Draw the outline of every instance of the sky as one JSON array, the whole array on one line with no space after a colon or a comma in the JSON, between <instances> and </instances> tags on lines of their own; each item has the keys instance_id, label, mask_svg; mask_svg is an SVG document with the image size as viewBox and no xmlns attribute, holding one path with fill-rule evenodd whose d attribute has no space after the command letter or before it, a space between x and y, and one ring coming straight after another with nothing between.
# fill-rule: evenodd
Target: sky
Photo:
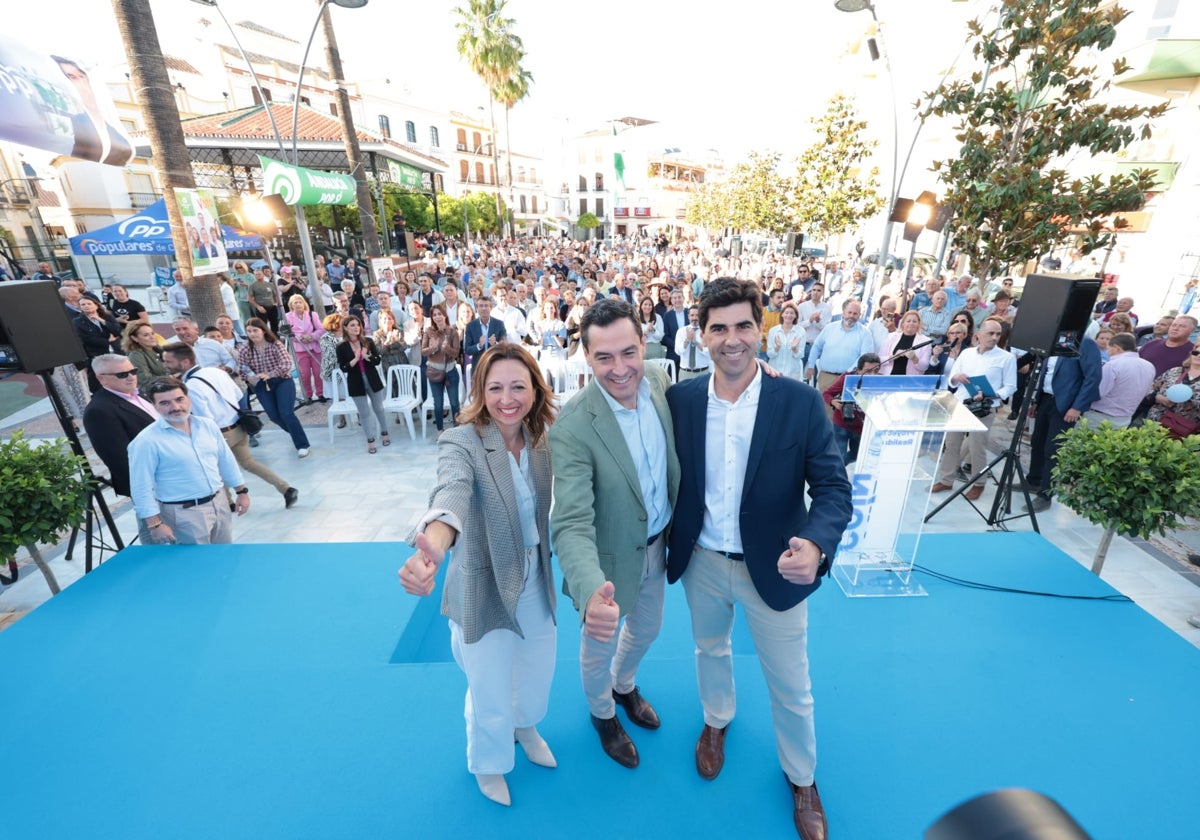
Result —
<instances>
[{"instance_id":1,"label":"sky","mask_svg":"<svg viewBox=\"0 0 1200 840\"><path fill-rule=\"evenodd\" d=\"M704 10L698 5L646 0L609 0L602 4L560 3L547 0L509 0L506 10L527 50L526 66L535 79L531 97L512 111L513 133L532 153L541 142L548 152L562 137L604 126L611 119L634 116L660 121L676 135L673 144L687 151L715 148L733 162L753 148L797 153L809 144L807 122L839 88L853 93L867 118L891 144L891 96L881 62L872 64L865 48L843 61L841 57L872 23L869 12L842 13L828 0L780 3L775 0L745 0ZM347 76L352 80L390 79L426 102L441 100L464 112L487 102L482 86L456 54L453 0L371 0L362 10L332 9ZM912 136L912 104L922 91L934 88L945 70L963 50L965 19L987 13L989 0L877 0L895 81L902 148ZM24 41L104 66L124 59L120 39L104 0L39 0L5 9L6 31L34 33ZM220 0L230 21L253 20L305 42L314 19L316 4L298 0ZM193 27L198 18L214 12L188 0L151 0L159 33ZM310 60L323 61L320 34Z\"/></svg>"}]
</instances>

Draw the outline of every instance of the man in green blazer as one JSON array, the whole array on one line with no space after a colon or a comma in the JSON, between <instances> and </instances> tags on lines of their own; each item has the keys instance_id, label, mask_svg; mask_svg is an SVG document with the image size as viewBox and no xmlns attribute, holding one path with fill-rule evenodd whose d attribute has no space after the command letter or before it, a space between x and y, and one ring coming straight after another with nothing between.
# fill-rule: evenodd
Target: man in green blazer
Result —
<instances>
[{"instance_id":1,"label":"man in green blazer","mask_svg":"<svg viewBox=\"0 0 1200 840\"><path fill-rule=\"evenodd\" d=\"M644 338L631 305L613 298L596 301L582 318L580 333L585 355L595 378L564 406L549 434L555 478L551 528L553 547L564 573L564 590L581 613L581 676L592 719L606 753L624 767L638 766L638 751L616 717L615 706L621 704L634 724L653 729L661 725L656 712L640 694L635 680L639 664L662 627L666 536L679 486L680 470L665 393L671 382L661 367L644 365Z\"/></svg>"}]
</instances>

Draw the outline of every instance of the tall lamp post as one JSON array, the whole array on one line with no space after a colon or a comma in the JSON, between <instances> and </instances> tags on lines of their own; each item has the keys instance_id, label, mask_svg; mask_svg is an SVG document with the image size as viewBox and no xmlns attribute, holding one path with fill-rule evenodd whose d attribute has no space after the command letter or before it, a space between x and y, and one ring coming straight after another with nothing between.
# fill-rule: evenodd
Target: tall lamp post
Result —
<instances>
[{"instance_id":1,"label":"tall lamp post","mask_svg":"<svg viewBox=\"0 0 1200 840\"><path fill-rule=\"evenodd\" d=\"M290 163L299 166L297 135L301 88L308 57L316 33L329 3L345 8L363 8L369 0L322 0L318 7L317 14L298 69L295 95L293 99L292 138ZM215 9L230 33L250 73L261 102L268 116L281 156L286 163L289 159L283 139L273 114L270 101L265 95L253 64L240 42L234 29L215 0L191 0L196 3ZM319 281L316 275L316 267L310 235L303 206L297 203L294 208L303 258L308 275L310 295L315 304L319 304L323 299Z\"/></svg>"},{"instance_id":2,"label":"tall lamp post","mask_svg":"<svg viewBox=\"0 0 1200 840\"><path fill-rule=\"evenodd\" d=\"M891 187L888 204L889 215L884 227L883 240L878 256L874 276L878 276L886 270L890 252L890 243L896 203L903 176L899 171L899 129L898 110L895 86L895 79L890 63L890 59L886 46L882 49L872 40L869 45L872 60L876 60L882 55L889 80L891 91L893 126L892 148L893 154ZM868 10L877 27L879 22L874 4L869 0L835 0L835 8L842 12L853 13ZM864 300L869 301L871 297L870 293L876 284L872 280L869 291L864 291Z\"/></svg>"}]
</instances>

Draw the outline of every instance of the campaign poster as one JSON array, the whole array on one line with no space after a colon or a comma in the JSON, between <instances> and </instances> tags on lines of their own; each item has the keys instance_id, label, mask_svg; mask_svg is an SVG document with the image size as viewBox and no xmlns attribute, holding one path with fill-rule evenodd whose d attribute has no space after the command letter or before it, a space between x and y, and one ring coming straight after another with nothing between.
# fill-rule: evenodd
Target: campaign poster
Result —
<instances>
[{"instance_id":1,"label":"campaign poster","mask_svg":"<svg viewBox=\"0 0 1200 840\"><path fill-rule=\"evenodd\" d=\"M207 189L190 189L176 188L175 193L182 221L192 253L192 273L196 276L209 275L229 271L228 258L222 238L213 190Z\"/></svg>"}]
</instances>

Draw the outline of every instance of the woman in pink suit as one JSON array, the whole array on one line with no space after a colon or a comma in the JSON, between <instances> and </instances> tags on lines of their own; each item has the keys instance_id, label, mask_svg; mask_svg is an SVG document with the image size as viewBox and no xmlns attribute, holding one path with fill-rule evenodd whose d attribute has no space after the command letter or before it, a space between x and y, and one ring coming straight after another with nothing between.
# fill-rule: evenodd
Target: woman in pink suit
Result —
<instances>
[{"instance_id":1,"label":"woman in pink suit","mask_svg":"<svg viewBox=\"0 0 1200 840\"><path fill-rule=\"evenodd\" d=\"M879 354L884 361L880 368L880 375L916 375L924 373L930 364L932 341L929 337L921 332L922 322L919 314L914 310L908 310L902 317L898 329L890 333L884 341ZM902 352L905 353L892 361L888 358Z\"/></svg>"},{"instance_id":2,"label":"woman in pink suit","mask_svg":"<svg viewBox=\"0 0 1200 840\"><path fill-rule=\"evenodd\" d=\"M303 394L304 405L315 401L325 401L321 376L321 352L320 339L324 332L320 318L310 310L309 305L303 297L297 294L291 297L286 319L293 335L293 346L297 360L300 382Z\"/></svg>"}]
</instances>

